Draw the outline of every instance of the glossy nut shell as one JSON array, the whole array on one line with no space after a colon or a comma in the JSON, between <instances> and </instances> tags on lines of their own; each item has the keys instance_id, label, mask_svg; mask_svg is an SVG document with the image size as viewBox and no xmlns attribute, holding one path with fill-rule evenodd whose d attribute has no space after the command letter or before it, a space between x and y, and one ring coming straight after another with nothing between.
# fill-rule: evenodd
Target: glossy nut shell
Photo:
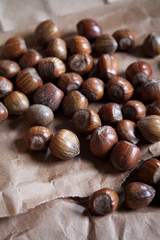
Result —
<instances>
[{"instance_id":1,"label":"glossy nut shell","mask_svg":"<svg viewBox=\"0 0 160 240\"><path fill-rule=\"evenodd\" d=\"M66 129L62 129L51 139L50 144L49 146L50 150L54 156L62 160L65 160L76 157L80 152L80 143L78 137L71 131Z\"/></svg>"},{"instance_id":2,"label":"glossy nut shell","mask_svg":"<svg viewBox=\"0 0 160 240\"><path fill-rule=\"evenodd\" d=\"M100 36L95 39L94 46L95 50L99 55L107 53L107 54L111 54L115 52L118 46L117 42L111 35L107 34L104 34Z\"/></svg>"},{"instance_id":3,"label":"glossy nut shell","mask_svg":"<svg viewBox=\"0 0 160 240\"><path fill-rule=\"evenodd\" d=\"M83 54L87 53L85 54L90 54L92 50L91 46L88 40L86 40L88 39L82 36L80 36L76 35L78 36L74 36L69 40L68 45L68 47L70 51L71 54L81 53Z\"/></svg>"},{"instance_id":4,"label":"glossy nut shell","mask_svg":"<svg viewBox=\"0 0 160 240\"><path fill-rule=\"evenodd\" d=\"M98 112L101 118L103 123L106 124L111 124L111 125L118 122L118 121L122 120L123 116L122 115L121 109L119 104L115 103L106 103L108 104L104 104L99 110L99 112Z\"/></svg>"},{"instance_id":5,"label":"glossy nut shell","mask_svg":"<svg viewBox=\"0 0 160 240\"><path fill-rule=\"evenodd\" d=\"M30 49L26 51L21 57L18 62L19 62L20 67L23 69L31 67L36 67L42 59L42 55L40 53L33 49Z\"/></svg>"},{"instance_id":6,"label":"glossy nut shell","mask_svg":"<svg viewBox=\"0 0 160 240\"><path fill-rule=\"evenodd\" d=\"M138 94L141 100L146 103L150 103L158 99L160 99L160 80L156 79L152 79L152 80L145 82L147 83L142 84L138 90Z\"/></svg>"},{"instance_id":7,"label":"glossy nut shell","mask_svg":"<svg viewBox=\"0 0 160 240\"><path fill-rule=\"evenodd\" d=\"M113 190L109 188L103 188L105 189L101 189L95 192L91 195L90 194L89 200L89 204L88 202L89 208L94 214L98 215L103 216L114 211L115 211L118 206L119 200L119 198L116 192Z\"/></svg>"},{"instance_id":8,"label":"glossy nut shell","mask_svg":"<svg viewBox=\"0 0 160 240\"><path fill-rule=\"evenodd\" d=\"M46 53L48 57L56 57L64 61L67 59L67 48L66 44L64 40L60 38L53 38L53 39L49 41L48 46L46 50Z\"/></svg>"},{"instance_id":9,"label":"glossy nut shell","mask_svg":"<svg viewBox=\"0 0 160 240\"><path fill-rule=\"evenodd\" d=\"M146 109L145 105L141 102L136 100L131 100L129 101L124 104L123 103L122 110L124 118L134 121L140 120L141 119L145 117L146 115Z\"/></svg>"},{"instance_id":10,"label":"glossy nut shell","mask_svg":"<svg viewBox=\"0 0 160 240\"><path fill-rule=\"evenodd\" d=\"M154 57L160 54L160 32L153 32L149 34L146 38L143 43L143 50L146 56L150 57Z\"/></svg>"},{"instance_id":11,"label":"glossy nut shell","mask_svg":"<svg viewBox=\"0 0 160 240\"><path fill-rule=\"evenodd\" d=\"M3 98L10 94L13 90L13 83L6 78L1 76L0 77L0 98Z\"/></svg>"},{"instance_id":12,"label":"glossy nut shell","mask_svg":"<svg viewBox=\"0 0 160 240\"><path fill-rule=\"evenodd\" d=\"M6 107L4 106L2 102L0 102L0 123L4 122L8 117L8 111Z\"/></svg>"},{"instance_id":13,"label":"glossy nut shell","mask_svg":"<svg viewBox=\"0 0 160 240\"><path fill-rule=\"evenodd\" d=\"M122 29L118 30L113 33L113 37L114 37L118 44L118 50L122 51L126 51L133 47L135 43L135 36L133 32L134 31L132 31L129 29Z\"/></svg>"},{"instance_id":14,"label":"glossy nut shell","mask_svg":"<svg viewBox=\"0 0 160 240\"><path fill-rule=\"evenodd\" d=\"M9 60L0 60L0 75L6 77L7 79L11 79L15 77L18 73L21 70L19 66L16 62Z\"/></svg>"},{"instance_id":15,"label":"glossy nut shell","mask_svg":"<svg viewBox=\"0 0 160 240\"><path fill-rule=\"evenodd\" d=\"M149 115L160 115L160 99L158 99L156 100L148 106L148 111Z\"/></svg>"}]
</instances>

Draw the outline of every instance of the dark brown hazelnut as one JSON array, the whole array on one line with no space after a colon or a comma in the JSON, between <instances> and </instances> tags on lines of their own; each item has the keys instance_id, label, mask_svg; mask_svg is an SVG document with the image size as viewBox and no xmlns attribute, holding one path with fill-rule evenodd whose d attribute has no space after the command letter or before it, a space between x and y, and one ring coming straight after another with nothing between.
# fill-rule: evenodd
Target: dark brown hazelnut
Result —
<instances>
[{"instance_id":1,"label":"dark brown hazelnut","mask_svg":"<svg viewBox=\"0 0 160 240\"><path fill-rule=\"evenodd\" d=\"M73 116L72 119L73 124L77 132L79 132L83 134L88 134L90 133L97 128L101 126L101 121L99 116L94 110L88 109L80 109L76 111Z\"/></svg>"},{"instance_id":2,"label":"dark brown hazelnut","mask_svg":"<svg viewBox=\"0 0 160 240\"><path fill-rule=\"evenodd\" d=\"M44 105L40 104L33 104L33 105L28 108L30 109L28 109L26 114L27 120L31 125L40 126L47 126L53 121L54 117L54 115L51 109L48 107Z\"/></svg>"},{"instance_id":3,"label":"dark brown hazelnut","mask_svg":"<svg viewBox=\"0 0 160 240\"><path fill-rule=\"evenodd\" d=\"M113 190L109 188L103 188L105 189L101 189L93 193L89 198L89 208L94 214L98 215L103 216L114 211L115 211L118 206L119 202L119 198L116 192Z\"/></svg>"},{"instance_id":4,"label":"dark brown hazelnut","mask_svg":"<svg viewBox=\"0 0 160 240\"><path fill-rule=\"evenodd\" d=\"M160 115L160 99L158 99L156 100L148 106L148 111L149 115Z\"/></svg>"},{"instance_id":5,"label":"dark brown hazelnut","mask_svg":"<svg viewBox=\"0 0 160 240\"><path fill-rule=\"evenodd\" d=\"M75 54L71 56L68 61L68 64L70 71L75 72L81 75L83 75L87 73L92 69L93 65L93 59L91 55L87 54Z\"/></svg>"},{"instance_id":6,"label":"dark brown hazelnut","mask_svg":"<svg viewBox=\"0 0 160 240\"><path fill-rule=\"evenodd\" d=\"M145 117L146 115L146 106L141 102L137 100L129 100L131 101L127 101L124 105L123 103L122 110L122 111L124 118L134 121L140 120L141 119Z\"/></svg>"},{"instance_id":7,"label":"dark brown hazelnut","mask_svg":"<svg viewBox=\"0 0 160 240\"><path fill-rule=\"evenodd\" d=\"M135 145L129 142L122 140L121 141L116 144L116 145L112 150L110 156L110 160L114 167L119 170L124 171L126 171L132 169L137 164L140 154L140 148Z\"/></svg>"},{"instance_id":8,"label":"dark brown hazelnut","mask_svg":"<svg viewBox=\"0 0 160 240\"><path fill-rule=\"evenodd\" d=\"M43 85L43 81L42 80L38 74L35 68L25 68L25 69L19 72L16 78L16 85L17 89L21 91L22 92L27 95L32 94L41 86Z\"/></svg>"},{"instance_id":9,"label":"dark brown hazelnut","mask_svg":"<svg viewBox=\"0 0 160 240\"><path fill-rule=\"evenodd\" d=\"M143 43L143 50L146 56L150 57L154 57L160 54L160 33L158 32L153 32L149 34L146 38Z\"/></svg>"},{"instance_id":10,"label":"dark brown hazelnut","mask_svg":"<svg viewBox=\"0 0 160 240\"><path fill-rule=\"evenodd\" d=\"M107 53L107 54L111 54L115 52L118 46L117 42L116 41L111 35L107 34L104 34L100 36L95 39L94 46L95 50L99 55Z\"/></svg>"},{"instance_id":11,"label":"dark brown hazelnut","mask_svg":"<svg viewBox=\"0 0 160 240\"><path fill-rule=\"evenodd\" d=\"M63 91L56 87L54 84L50 83L46 83L37 89L37 90L34 94L34 102L37 104L41 104L47 106L53 110L51 111L54 111L58 109L64 96L64 95Z\"/></svg>"},{"instance_id":12,"label":"dark brown hazelnut","mask_svg":"<svg viewBox=\"0 0 160 240\"><path fill-rule=\"evenodd\" d=\"M38 43L44 46L46 46L50 40L54 38L61 37L61 31L59 27L51 20L48 20L41 22L37 27L35 31L35 33Z\"/></svg>"},{"instance_id":13,"label":"dark brown hazelnut","mask_svg":"<svg viewBox=\"0 0 160 240\"><path fill-rule=\"evenodd\" d=\"M119 77L113 77L109 79L106 84L106 89L107 95L110 100L114 102L121 102L128 101L132 96L134 92L134 89L130 82L123 78Z\"/></svg>"},{"instance_id":14,"label":"dark brown hazelnut","mask_svg":"<svg viewBox=\"0 0 160 240\"><path fill-rule=\"evenodd\" d=\"M138 209L143 208L149 205L153 199L155 195L155 189L152 187L146 184L139 182L131 182L133 183L129 183L125 188L125 202L126 206L132 209Z\"/></svg>"},{"instance_id":15,"label":"dark brown hazelnut","mask_svg":"<svg viewBox=\"0 0 160 240\"><path fill-rule=\"evenodd\" d=\"M121 120L122 120L123 117L122 114L120 105L116 103L106 103L108 104L105 104L100 108L99 112L98 112L101 118L103 123L106 124L107 124L111 125L116 123Z\"/></svg>"},{"instance_id":16,"label":"dark brown hazelnut","mask_svg":"<svg viewBox=\"0 0 160 240\"><path fill-rule=\"evenodd\" d=\"M118 30L113 33L113 37L114 37L118 44L118 50L122 51L126 51L133 47L135 43L135 36L133 32L134 31L132 31L129 29L122 29Z\"/></svg>"},{"instance_id":17,"label":"dark brown hazelnut","mask_svg":"<svg viewBox=\"0 0 160 240\"><path fill-rule=\"evenodd\" d=\"M63 74L65 73L66 69L65 64L59 59L55 57L46 57L48 58L43 58L41 62L39 63L38 68L39 73L43 80L47 82L52 82Z\"/></svg>"},{"instance_id":18,"label":"dark brown hazelnut","mask_svg":"<svg viewBox=\"0 0 160 240\"><path fill-rule=\"evenodd\" d=\"M0 102L0 123L4 122L8 117L8 111L6 107L4 106L2 102Z\"/></svg>"},{"instance_id":19,"label":"dark brown hazelnut","mask_svg":"<svg viewBox=\"0 0 160 240\"><path fill-rule=\"evenodd\" d=\"M68 47L69 49L71 54L81 53L84 54L90 54L92 49L90 44L88 40L86 40L88 39L82 36L80 36L76 35L78 36L73 36L68 43Z\"/></svg>"},{"instance_id":20,"label":"dark brown hazelnut","mask_svg":"<svg viewBox=\"0 0 160 240\"><path fill-rule=\"evenodd\" d=\"M90 40L94 39L99 36L102 35L102 28L100 26L95 20L91 19L84 19L80 21L79 21L77 25L77 29L80 36L81 35L85 37Z\"/></svg>"},{"instance_id":21,"label":"dark brown hazelnut","mask_svg":"<svg viewBox=\"0 0 160 240\"><path fill-rule=\"evenodd\" d=\"M53 38L53 39L49 41L48 46L46 50L46 53L48 57L56 57L64 61L67 59L67 48L66 44L64 40L60 38Z\"/></svg>"},{"instance_id":22,"label":"dark brown hazelnut","mask_svg":"<svg viewBox=\"0 0 160 240\"><path fill-rule=\"evenodd\" d=\"M138 61L140 62L135 62L129 65L126 71L126 76L127 80L128 80L134 85L132 86L138 87L149 80L150 80L151 74L152 74L152 70L149 64L143 61Z\"/></svg>"},{"instance_id":23,"label":"dark brown hazelnut","mask_svg":"<svg viewBox=\"0 0 160 240\"><path fill-rule=\"evenodd\" d=\"M63 101L63 111L65 116L72 117L75 112L80 109L84 109L87 108L88 104L88 101L86 97L78 91L76 90L69 92L67 96L66 95Z\"/></svg>"},{"instance_id":24,"label":"dark brown hazelnut","mask_svg":"<svg viewBox=\"0 0 160 240\"><path fill-rule=\"evenodd\" d=\"M9 60L0 60L0 75L6 77L7 79L11 79L15 77L18 73L21 70L19 66L16 62Z\"/></svg>"},{"instance_id":25,"label":"dark brown hazelnut","mask_svg":"<svg viewBox=\"0 0 160 240\"><path fill-rule=\"evenodd\" d=\"M57 86L61 89L66 93L67 93L74 90L78 90L82 84L83 83L83 79L82 78L79 74L73 72L71 73L65 73L60 76L57 83Z\"/></svg>"},{"instance_id":26,"label":"dark brown hazelnut","mask_svg":"<svg viewBox=\"0 0 160 240\"><path fill-rule=\"evenodd\" d=\"M92 154L99 158L101 158L106 157L113 147L118 141L118 137L116 131L110 126L103 126L94 130L94 131L92 134L90 141L90 150Z\"/></svg>"},{"instance_id":27,"label":"dark brown hazelnut","mask_svg":"<svg viewBox=\"0 0 160 240\"><path fill-rule=\"evenodd\" d=\"M150 103L158 99L160 99L160 80L156 79L151 79L153 80L148 81L141 85L139 89L137 89L138 95L142 101L146 103Z\"/></svg>"},{"instance_id":28,"label":"dark brown hazelnut","mask_svg":"<svg viewBox=\"0 0 160 240\"><path fill-rule=\"evenodd\" d=\"M89 78L83 82L81 90L83 94L87 97L89 101L94 102L99 100L102 99L102 98L104 94L104 85L103 81L97 78Z\"/></svg>"},{"instance_id":29,"label":"dark brown hazelnut","mask_svg":"<svg viewBox=\"0 0 160 240\"><path fill-rule=\"evenodd\" d=\"M98 69L98 74L101 79L106 80L114 76L118 75L118 61L117 59L114 55L104 54L98 59L97 67Z\"/></svg>"},{"instance_id":30,"label":"dark brown hazelnut","mask_svg":"<svg viewBox=\"0 0 160 240\"><path fill-rule=\"evenodd\" d=\"M23 69L31 67L36 67L42 59L42 55L40 53L33 49L30 49L28 50L20 57L19 62L20 67Z\"/></svg>"},{"instance_id":31,"label":"dark brown hazelnut","mask_svg":"<svg viewBox=\"0 0 160 240\"><path fill-rule=\"evenodd\" d=\"M6 78L2 76L0 76L0 99L5 97L10 94L13 90L13 83Z\"/></svg>"},{"instance_id":32,"label":"dark brown hazelnut","mask_svg":"<svg viewBox=\"0 0 160 240\"><path fill-rule=\"evenodd\" d=\"M23 39L19 37L15 37L8 39L4 45L2 49L2 54L5 59L9 59L14 60L18 59L21 55L25 53L27 49L26 46L24 39Z\"/></svg>"}]
</instances>

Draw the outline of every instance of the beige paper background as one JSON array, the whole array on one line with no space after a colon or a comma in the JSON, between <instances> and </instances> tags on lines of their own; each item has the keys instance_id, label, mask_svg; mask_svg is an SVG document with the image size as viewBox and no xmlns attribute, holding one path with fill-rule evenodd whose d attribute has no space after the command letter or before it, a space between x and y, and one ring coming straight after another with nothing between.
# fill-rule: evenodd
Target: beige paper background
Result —
<instances>
[{"instance_id":1,"label":"beige paper background","mask_svg":"<svg viewBox=\"0 0 160 240\"><path fill-rule=\"evenodd\" d=\"M25 121L25 116L11 118L4 123L0 125L0 131L1 135L0 142L0 217L10 216L24 212L23 214L12 217L0 219L0 239L40 239L106 239L106 235L111 237L108 239L133 239L133 235L137 239L159 239L160 235L157 225L159 212L157 207L150 207L137 211L118 211L111 215L99 218L90 216L86 209L80 205L80 200L74 201L60 199L52 200L53 199L73 196L86 197L94 191L102 187L118 188L129 173L120 173L113 169L107 161L94 158L88 151L88 140L81 136L81 154L75 159L63 162L53 158L48 151L47 154L30 153L25 150L23 146L23 137L28 126ZM135 32L137 40L135 49L131 50L129 54L123 53L116 53L120 67L120 74L123 74L127 66L131 63L139 59L148 61L152 67L153 71L153 77L159 77L159 64L160 60L159 56L153 59L148 59L144 58L140 47L146 35L151 32L159 29L160 19L160 2L157 0L152 1L146 0L140 1L131 1L106 5L100 1L95 1L92 6L85 1L85 9L79 4L79 10L75 4L68 3L70 7L62 8L61 14L56 7L57 2L43 1L34 1L32 8L29 0L26 6L23 1L1 1L0 6L1 16L0 20L1 30L0 34L1 42L1 46L10 36L19 35L25 38L29 47L38 47L33 40L33 32L36 26L40 21L50 18L55 20L62 29L64 38L68 40L71 35L76 33L75 24L81 19L87 17L95 18L102 26L105 33L112 33L119 28L126 27L130 28ZM49 128L54 132L63 127L64 128L72 129L72 123L66 118L58 111L55 115L55 121ZM141 159L146 159L154 155L159 155L159 143L146 146L142 146ZM91 108L98 110L102 104L90 105ZM44 202L49 202L37 207L36 206ZM43 232L47 232L46 236Z\"/></svg>"}]
</instances>

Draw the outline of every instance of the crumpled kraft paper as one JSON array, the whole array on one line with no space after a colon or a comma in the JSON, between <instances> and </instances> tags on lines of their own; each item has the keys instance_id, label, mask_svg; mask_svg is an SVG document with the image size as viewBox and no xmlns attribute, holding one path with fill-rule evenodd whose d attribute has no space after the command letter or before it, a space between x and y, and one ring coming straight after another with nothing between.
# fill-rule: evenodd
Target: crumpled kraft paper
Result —
<instances>
[{"instance_id":1,"label":"crumpled kraft paper","mask_svg":"<svg viewBox=\"0 0 160 240\"><path fill-rule=\"evenodd\" d=\"M63 161L54 158L49 152L33 153L25 150L23 143L24 133L29 127L25 119L25 115L18 117L10 117L7 121L0 125L0 131L1 135L0 142L0 217L9 216L25 212L30 208L34 208L40 204L58 198L77 196L80 197L87 197L94 191L103 187L108 187L115 188L120 187L121 184L129 174L129 172L119 172L113 168L107 159L98 159L91 155L89 151L89 141L86 137L80 136L81 146L81 154L74 159ZM160 2L155 0L154 3L148 0L130 1L127 3L118 3L95 8L85 11L63 16L57 16L56 21L62 29L64 39L68 40L71 35L76 34L76 30L75 25L80 19L88 17L95 18L101 25L105 33L112 34L115 30L126 27L132 29L135 33L137 39L135 48L128 53L116 53L119 63L119 74L123 76L126 68L130 63L139 60L145 60L150 64L153 70L153 78L159 77L159 65L160 57L149 59L145 58L143 54L140 46L148 33L159 29L160 19ZM37 24L45 19L36 13L36 24L34 17L30 16L29 21L33 21L33 25L27 25L27 21L22 23L18 18L13 19L12 25L10 28L3 23L3 14L1 17L1 27L4 32L0 32L1 46L10 37L17 35L25 37L28 47L37 47L33 37L34 30ZM55 119L49 128L55 133L58 129L67 128L74 131L70 120L62 115L60 111L55 113ZM160 143L142 145L140 160L144 160L153 156L158 156L160 153ZM90 104L90 108L97 110L101 107L102 103ZM119 221L116 217L119 213L116 212L114 215L106 218L115 218L113 224ZM46 17L54 19L50 10ZM136 214L133 212L128 214L130 216ZM60 211L57 207L56 215ZM25 17L25 7L23 9ZM152 216L152 207L150 213ZM137 211L138 214L142 211ZM11 31L7 32L9 28ZM56 203L60 201L57 199Z\"/></svg>"}]
</instances>

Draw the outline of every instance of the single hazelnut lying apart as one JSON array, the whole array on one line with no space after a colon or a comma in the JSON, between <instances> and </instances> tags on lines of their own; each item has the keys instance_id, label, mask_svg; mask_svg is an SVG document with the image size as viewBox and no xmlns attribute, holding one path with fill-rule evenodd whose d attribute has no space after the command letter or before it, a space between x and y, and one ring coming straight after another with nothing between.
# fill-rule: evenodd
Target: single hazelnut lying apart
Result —
<instances>
[{"instance_id":1,"label":"single hazelnut lying apart","mask_svg":"<svg viewBox=\"0 0 160 240\"><path fill-rule=\"evenodd\" d=\"M112 212L115 211L118 206L119 200L119 198L116 192L113 190L109 188L103 188L105 189L101 189L93 193L89 198L89 208L94 214L102 216Z\"/></svg>"}]
</instances>

